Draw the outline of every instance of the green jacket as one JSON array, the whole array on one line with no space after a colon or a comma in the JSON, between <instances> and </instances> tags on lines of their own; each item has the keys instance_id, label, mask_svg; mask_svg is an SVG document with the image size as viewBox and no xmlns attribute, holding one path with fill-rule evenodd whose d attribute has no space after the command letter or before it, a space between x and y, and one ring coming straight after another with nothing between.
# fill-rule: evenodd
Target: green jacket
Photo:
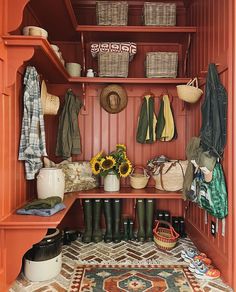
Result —
<instances>
[{"instance_id":1,"label":"green jacket","mask_svg":"<svg viewBox=\"0 0 236 292\"><path fill-rule=\"evenodd\" d=\"M65 103L59 119L58 134L57 139L56 152L56 156L61 156L66 158L71 157L72 154L81 154L81 141L79 128L78 121L78 115L80 110L82 106L82 101L75 96L73 92L69 89L65 96Z\"/></svg>"}]
</instances>

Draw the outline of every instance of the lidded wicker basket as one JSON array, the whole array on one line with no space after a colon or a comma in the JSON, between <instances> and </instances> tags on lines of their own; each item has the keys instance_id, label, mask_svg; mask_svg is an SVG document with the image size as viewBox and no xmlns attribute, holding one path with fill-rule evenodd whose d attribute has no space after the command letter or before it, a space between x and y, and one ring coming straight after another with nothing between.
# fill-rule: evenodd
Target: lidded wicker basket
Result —
<instances>
[{"instance_id":1,"label":"lidded wicker basket","mask_svg":"<svg viewBox=\"0 0 236 292\"><path fill-rule=\"evenodd\" d=\"M97 24L99 25L103 25L126 26L128 22L128 3L124 1L100 1L96 2L96 8Z\"/></svg>"},{"instance_id":2,"label":"lidded wicker basket","mask_svg":"<svg viewBox=\"0 0 236 292\"><path fill-rule=\"evenodd\" d=\"M130 184L132 188L136 189L140 189L145 188L147 184L150 177L147 173L146 169L140 166L135 166L132 171L130 175ZM138 169L142 170L142 173L134 172Z\"/></svg>"},{"instance_id":3,"label":"lidded wicker basket","mask_svg":"<svg viewBox=\"0 0 236 292\"><path fill-rule=\"evenodd\" d=\"M174 229L169 222L160 220L156 220L157 223L154 229L153 230L154 237L154 241L158 248L164 250L170 250L175 247L176 244L178 239L179 235ZM164 224L168 226L168 228L162 227L160 227L160 224Z\"/></svg>"}]
</instances>

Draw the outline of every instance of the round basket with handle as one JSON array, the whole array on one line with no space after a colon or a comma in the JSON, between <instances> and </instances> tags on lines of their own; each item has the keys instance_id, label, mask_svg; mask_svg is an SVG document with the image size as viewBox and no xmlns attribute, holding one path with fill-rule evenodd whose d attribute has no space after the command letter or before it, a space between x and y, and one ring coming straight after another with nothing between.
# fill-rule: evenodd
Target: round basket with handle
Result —
<instances>
[{"instance_id":1,"label":"round basket with handle","mask_svg":"<svg viewBox=\"0 0 236 292\"><path fill-rule=\"evenodd\" d=\"M148 182L150 176L147 173L146 169L145 169L141 166L135 166L132 171L130 175L130 184L132 188L136 189L140 189L145 188ZM137 169L141 170L142 173L138 172L137 173Z\"/></svg>"},{"instance_id":2,"label":"round basket with handle","mask_svg":"<svg viewBox=\"0 0 236 292\"><path fill-rule=\"evenodd\" d=\"M185 85L176 85L178 97L184 101L188 102L189 103L196 103L203 93L203 91L199 88L198 87L198 82L197 78L192 79Z\"/></svg>"},{"instance_id":3,"label":"round basket with handle","mask_svg":"<svg viewBox=\"0 0 236 292\"><path fill-rule=\"evenodd\" d=\"M176 244L179 236L179 234L177 233L169 222L160 220L156 220L156 225L154 229L153 230L154 237L154 241L158 248L162 249L163 250L170 250L175 247ZM168 228L167 228L160 226L160 224L164 224L168 226Z\"/></svg>"}]
</instances>

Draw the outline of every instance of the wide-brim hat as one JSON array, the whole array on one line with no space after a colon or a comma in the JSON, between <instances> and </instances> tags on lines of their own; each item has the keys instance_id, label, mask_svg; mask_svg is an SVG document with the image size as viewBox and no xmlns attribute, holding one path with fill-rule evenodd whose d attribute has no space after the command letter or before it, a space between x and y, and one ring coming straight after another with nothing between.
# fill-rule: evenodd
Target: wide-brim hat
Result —
<instances>
[{"instance_id":1,"label":"wide-brim hat","mask_svg":"<svg viewBox=\"0 0 236 292\"><path fill-rule=\"evenodd\" d=\"M45 81L43 79L41 86L41 98L42 110L44 115L56 115L58 111L60 104L60 102L59 97L48 93Z\"/></svg>"},{"instance_id":2,"label":"wide-brim hat","mask_svg":"<svg viewBox=\"0 0 236 292\"><path fill-rule=\"evenodd\" d=\"M100 100L100 105L109 113L113 114L121 112L127 105L128 101L128 97L126 91L122 86L116 84L112 84L107 86L101 91Z\"/></svg>"}]
</instances>

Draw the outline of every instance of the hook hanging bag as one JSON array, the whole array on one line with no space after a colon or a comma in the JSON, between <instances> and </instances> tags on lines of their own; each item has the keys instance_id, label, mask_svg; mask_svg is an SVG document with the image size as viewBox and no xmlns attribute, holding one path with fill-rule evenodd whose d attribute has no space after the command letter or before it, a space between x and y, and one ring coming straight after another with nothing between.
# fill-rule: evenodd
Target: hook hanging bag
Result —
<instances>
[{"instance_id":1,"label":"hook hanging bag","mask_svg":"<svg viewBox=\"0 0 236 292\"><path fill-rule=\"evenodd\" d=\"M198 82L197 78L193 78L195 79L191 79L186 85L176 85L178 97L182 100L189 103L193 103L197 102L203 93L203 91L199 88L198 87Z\"/></svg>"}]
</instances>

